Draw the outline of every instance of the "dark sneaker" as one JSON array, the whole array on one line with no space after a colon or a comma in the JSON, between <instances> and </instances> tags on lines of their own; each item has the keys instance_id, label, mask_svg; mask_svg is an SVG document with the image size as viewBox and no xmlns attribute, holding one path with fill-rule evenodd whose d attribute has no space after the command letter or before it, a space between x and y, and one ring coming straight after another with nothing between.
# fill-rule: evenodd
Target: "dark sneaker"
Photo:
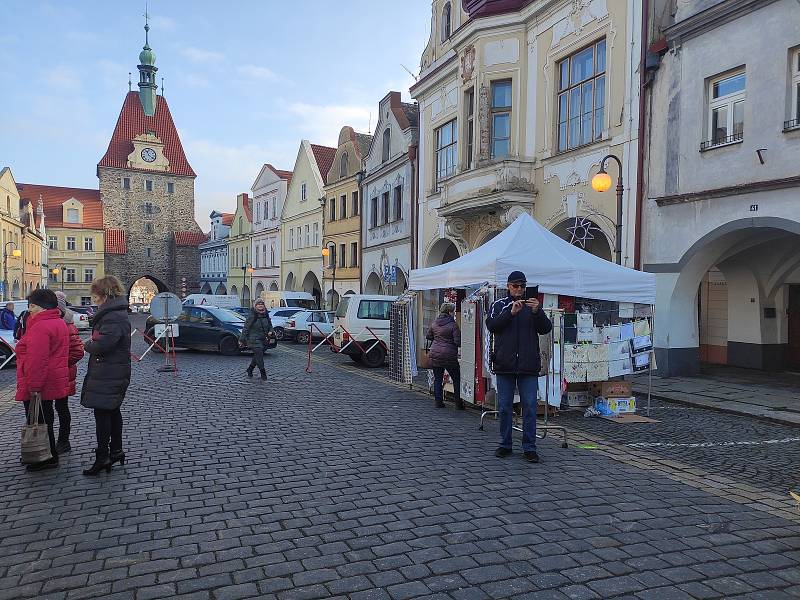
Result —
<instances>
[{"instance_id":1,"label":"dark sneaker","mask_svg":"<svg viewBox=\"0 0 800 600\"><path fill-rule=\"evenodd\" d=\"M540 463L538 455L535 451L526 451L523 456L526 461L534 463Z\"/></svg>"},{"instance_id":2,"label":"dark sneaker","mask_svg":"<svg viewBox=\"0 0 800 600\"><path fill-rule=\"evenodd\" d=\"M37 471L54 468L58 467L59 461L57 456L39 463L27 465L26 469L29 471Z\"/></svg>"},{"instance_id":3,"label":"dark sneaker","mask_svg":"<svg viewBox=\"0 0 800 600\"><path fill-rule=\"evenodd\" d=\"M67 453L71 451L71 446L68 440L63 441L58 441L56 445L56 449L58 454L63 454Z\"/></svg>"},{"instance_id":4,"label":"dark sneaker","mask_svg":"<svg viewBox=\"0 0 800 600\"><path fill-rule=\"evenodd\" d=\"M495 456L501 458L509 456L514 452L511 449L507 448L499 447L495 452Z\"/></svg>"}]
</instances>

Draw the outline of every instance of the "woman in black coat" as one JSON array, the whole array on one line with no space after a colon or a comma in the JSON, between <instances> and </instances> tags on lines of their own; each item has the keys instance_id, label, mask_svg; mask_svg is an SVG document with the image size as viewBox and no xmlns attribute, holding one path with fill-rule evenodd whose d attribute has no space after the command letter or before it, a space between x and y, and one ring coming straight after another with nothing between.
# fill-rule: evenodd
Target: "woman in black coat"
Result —
<instances>
[{"instance_id":1,"label":"woman in black coat","mask_svg":"<svg viewBox=\"0 0 800 600\"><path fill-rule=\"evenodd\" d=\"M97 441L96 457L93 466L83 471L84 475L95 475L104 469L110 473L113 464L118 462L124 466L125 456L122 447L122 417L120 409L131 379L131 327L128 317L128 302L121 284L114 276L107 276L93 282L91 288L92 301L100 307L94 316L91 340L85 344L85 350L90 356L87 373L82 386L81 404L94 410Z\"/></svg>"},{"instance_id":2,"label":"woman in black coat","mask_svg":"<svg viewBox=\"0 0 800 600\"><path fill-rule=\"evenodd\" d=\"M253 309L242 330L240 337L240 346L251 348L253 356L246 372L248 377L252 377L254 369L258 367L263 381L267 379L264 361L264 353L268 343L268 338L273 335L272 323L264 301L260 298L255 301Z\"/></svg>"}]
</instances>

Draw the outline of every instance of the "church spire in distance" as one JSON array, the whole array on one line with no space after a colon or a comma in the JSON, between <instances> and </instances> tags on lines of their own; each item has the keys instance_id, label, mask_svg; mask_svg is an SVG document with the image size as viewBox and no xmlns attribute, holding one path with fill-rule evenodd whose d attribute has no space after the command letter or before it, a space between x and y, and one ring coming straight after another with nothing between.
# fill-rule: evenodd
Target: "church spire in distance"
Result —
<instances>
[{"instance_id":1,"label":"church spire in distance","mask_svg":"<svg viewBox=\"0 0 800 600\"><path fill-rule=\"evenodd\" d=\"M155 54L149 46L149 16L146 10L144 15L146 20L144 28L146 37L144 46L139 55L139 63L137 67L140 74L140 80L138 84L139 90L139 96L145 115L150 116L154 116L157 102L157 94L156 73L158 69L155 65Z\"/></svg>"}]
</instances>

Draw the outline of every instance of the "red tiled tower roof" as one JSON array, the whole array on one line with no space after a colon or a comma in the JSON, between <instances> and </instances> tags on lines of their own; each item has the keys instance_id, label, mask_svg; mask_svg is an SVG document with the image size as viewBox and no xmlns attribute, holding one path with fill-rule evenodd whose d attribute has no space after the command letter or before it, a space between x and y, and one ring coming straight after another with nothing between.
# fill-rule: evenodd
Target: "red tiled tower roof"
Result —
<instances>
[{"instance_id":1,"label":"red tiled tower roof","mask_svg":"<svg viewBox=\"0 0 800 600\"><path fill-rule=\"evenodd\" d=\"M336 148L329 147L313 144L311 144L312 151L324 183L327 184L327 176L335 158Z\"/></svg>"},{"instance_id":2,"label":"red tiled tower roof","mask_svg":"<svg viewBox=\"0 0 800 600\"><path fill-rule=\"evenodd\" d=\"M18 183L17 187L21 200L29 201L35 206L41 194L47 227L60 227L82 229L103 229L103 209L99 189L73 188L33 184ZM74 224L64 222L62 204L72 197L83 205L83 223Z\"/></svg>"},{"instance_id":3,"label":"red tiled tower roof","mask_svg":"<svg viewBox=\"0 0 800 600\"><path fill-rule=\"evenodd\" d=\"M126 97L106 153L100 161L97 167L127 168L127 157L133 150L132 139L151 130L164 144L164 154L170 165L170 174L196 177L195 173L189 164L183 149L166 100L163 96L159 96L154 116L148 117L144 113L138 92L129 91Z\"/></svg>"},{"instance_id":4,"label":"red tiled tower roof","mask_svg":"<svg viewBox=\"0 0 800 600\"><path fill-rule=\"evenodd\" d=\"M105 242L105 254L127 254L126 235L125 230L119 229L107 229L104 236Z\"/></svg>"},{"instance_id":5,"label":"red tiled tower roof","mask_svg":"<svg viewBox=\"0 0 800 600\"><path fill-rule=\"evenodd\" d=\"M209 234L198 232L181 231L179 232L174 232L175 242L176 246L197 246L209 240Z\"/></svg>"},{"instance_id":6,"label":"red tiled tower roof","mask_svg":"<svg viewBox=\"0 0 800 600\"><path fill-rule=\"evenodd\" d=\"M222 218L222 224L228 226L232 225L233 221L235 215L232 213L223 213Z\"/></svg>"}]
</instances>

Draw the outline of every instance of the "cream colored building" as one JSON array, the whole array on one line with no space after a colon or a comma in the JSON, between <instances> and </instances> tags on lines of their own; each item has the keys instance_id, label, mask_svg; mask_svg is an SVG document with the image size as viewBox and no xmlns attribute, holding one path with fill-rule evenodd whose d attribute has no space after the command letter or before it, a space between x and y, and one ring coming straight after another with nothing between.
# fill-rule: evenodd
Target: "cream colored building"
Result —
<instances>
[{"instance_id":1,"label":"cream colored building","mask_svg":"<svg viewBox=\"0 0 800 600\"><path fill-rule=\"evenodd\" d=\"M433 1L431 39L422 57L420 78L410 90L420 108L418 265L422 267L443 264L480 246L512 222L520 214L527 211L553 232L597 255L612 261L615 241L617 204L613 189L603 194L594 192L589 184L605 156L612 153L622 161L624 178L622 264L633 266L638 107L638 65L640 42L640 3L633 0L555 0L503 2L501 7L485 0ZM619 172L613 162L607 166L614 182ZM425 304L438 304L437 298L429 298Z\"/></svg>"},{"instance_id":2,"label":"cream colored building","mask_svg":"<svg viewBox=\"0 0 800 600\"><path fill-rule=\"evenodd\" d=\"M335 148L316 145L303 139L299 148L281 217L281 277L284 291L303 291L313 294L320 306L322 298L322 218L324 197L324 186L336 152Z\"/></svg>"},{"instance_id":3,"label":"cream colored building","mask_svg":"<svg viewBox=\"0 0 800 600\"><path fill-rule=\"evenodd\" d=\"M247 193L237 194L237 206L226 242L227 246L228 268L226 286L229 294L239 296L242 306L249 306L252 299L251 289L253 268L251 258L251 244L253 215L251 201Z\"/></svg>"},{"instance_id":4,"label":"cream colored building","mask_svg":"<svg viewBox=\"0 0 800 600\"><path fill-rule=\"evenodd\" d=\"M342 295L361 292L361 223L362 225L359 174L363 175L362 169L364 157L368 151L372 136L355 132L351 126L344 126L340 132L336 154L327 176L327 184L324 190L326 200L323 229L323 247L329 251L323 265L323 283L326 308L335 309Z\"/></svg>"},{"instance_id":5,"label":"cream colored building","mask_svg":"<svg viewBox=\"0 0 800 600\"><path fill-rule=\"evenodd\" d=\"M24 256L14 257L14 251L18 250L21 256L24 249L24 227L20 220L20 197L17 186L10 168L4 167L0 173L0 245L0 261L0 279L3 283L2 299L21 299L27 294L27 288L24 278Z\"/></svg>"}]
</instances>

